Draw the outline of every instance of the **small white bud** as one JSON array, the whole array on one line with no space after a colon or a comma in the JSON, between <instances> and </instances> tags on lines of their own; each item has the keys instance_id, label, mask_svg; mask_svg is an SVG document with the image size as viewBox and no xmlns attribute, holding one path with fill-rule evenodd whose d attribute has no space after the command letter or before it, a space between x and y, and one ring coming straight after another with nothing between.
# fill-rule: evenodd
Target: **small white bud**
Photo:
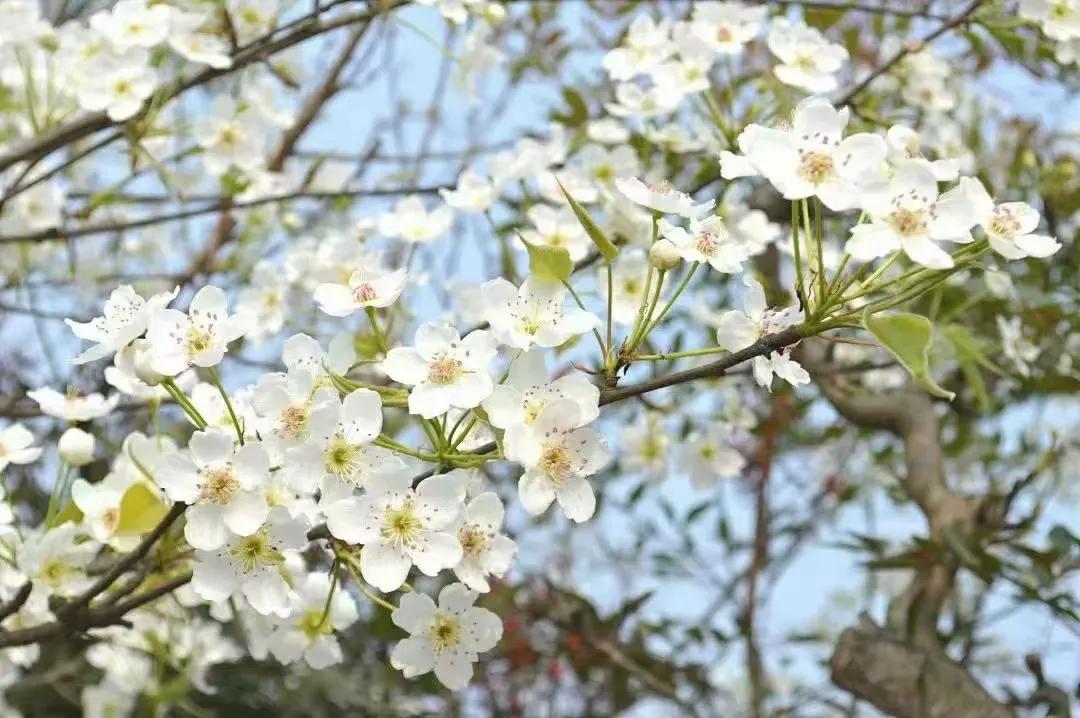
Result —
<instances>
[{"instance_id":1,"label":"small white bud","mask_svg":"<svg viewBox=\"0 0 1080 718\"><path fill-rule=\"evenodd\" d=\"M66 430L60 438L58 446L59 454L62 460L73 467L80 467L90 463L93 459L95 440L94 436L80 429L72 427Z\"/></svg>"},{"instance_id":2,"label":"small white bud","mask_svg":"<svg viewBox=\"0 0 1080 718\"><path fill-rule=\"evenodd\" d=\"M670 240L664 239L660 239L651 246L648 256L649 260L653 267L659 270L668 270L677 266L681 262L681 258L676 247Z\"/></svg>"},{"instance_id":3,"label":"small white bud","mask_svg":"<svg viewBox=\"0 0 1080 718\"><path fill-rule=\"evenodd\" d=\"M122 351L131 352L133 370L138 379L150 386L155 386L161 383L165 377L153 369L150 361L149 341L145 339L138 339Z\"/></svg>"}]
</instances>

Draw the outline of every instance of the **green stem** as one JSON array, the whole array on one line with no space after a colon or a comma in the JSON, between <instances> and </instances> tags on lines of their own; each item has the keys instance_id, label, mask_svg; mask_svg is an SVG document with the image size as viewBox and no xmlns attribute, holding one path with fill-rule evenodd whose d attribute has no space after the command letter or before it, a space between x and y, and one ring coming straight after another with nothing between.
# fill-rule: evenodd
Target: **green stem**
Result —
<instances>
[{"instance_id":1,"label":"green stem","mask_svg":"<svg viewBox=\"0 0 1080 718\"><path fill-rule=\"evenodd\" d=\"M235 428L240 445L244 446L244 432L230 399L220 379L220 376L215 367L209 367L208 372L212 382L219 392L223 399L228 411L231 420Z\"/></svg>"},{"instance_id":2,"label":"green stem","mask_svg":"<svg viewBox=\"0 0 1080 718\"><path fill-rule=\"evenodd\" d=\"M326 623L329 617L332 602L338 583L338 569L340 562L336 555L330 568L330 577L331 581L327 597L321 617L317 627L321 629Z\"/></svg>"},{"instance_id":3,"label":"green stem","mask_svg":"<svg viewBox=\"0 0 1080 718\"><path fill-rule=\"evenodd\" d=\"M380 352L384 354L388 353L388 346L386 338L379 325L375 308L373 307L366 307L365 312L367 316L373 332L377 346Z\"/></svg>"},{"instance_id":4,"label":"green stem","mask_svg":"<svg viewBox=\"0 0 1080 718\"><path fill-rule=\"evenodd\" d=\"M368 588L366 583L358 574L353 559L347 557L343 559L340 555L336 555L338 559L342 560L347 570L362 593L375 603L391 612L397 609L395 606L384 599L376 595Z\"/></svg>"},{"instance_id":5,"label":"green stem","mask_svg":"<svg viewBox=\"0 0 1080 718\"><path fill-rule=\"evenodd\" d=\"M699 349L668 353L641 355L633 355L635 361L639 360L646 361L657 361L672 360L680 358L709 355L728 351L724 348L720 347L709 347Z\"/></svg>"},{"instance_id":6,"label":"green stem","mask_svg":"<svg viewBox=\"0 0 1080 718\"><path fill-rule=\"evenodd\" d=\"M191 419L198 429L202 430L206 428L208 424L202 416L194 406L184 395L171 377L164 379L162 385L174 400Z\"/></svg>"},{"instance_id":7,"label":"green stem","mask_svg":"<svg viewBox=\"0 0 1080 718\"><path fill-rule=\"evenodd\" d=\"M565 286L579 307L584 311L588 311L582 300L567 280L562 280L563 285ZM598 343L601 353L601 359L605 358L607 354L605 343L598 330L595 327L592 332ZM609 264L608 307L608 316L610 324L612 301L612 288L610 279L610 266ZM609 329L609 339L610 337L610 327Z\"/></svg>"},{"instance_id":8,"label":"green stem","mask_svg":"<svg viewBox=\"0 0 1080 718\"><path fill-rule=\"evenodd\" d=\"M648 337L665 317L683 292L701 265L700 263L694 263L690 268L688 272L675 291L656 318L646 328L643 334L642 340Z\"/></svg>"},{"instance_id":9,"label":"green stem","mask_svg":"<svg viewBox=\"0 0 1080 718\"><path fill-rule=\"evenodd\" d=\"M628 345L628 351L633 352L636 348L644 339L646 335L646 328L648 327L653 315L656 310L666 274L666 270L661 269L657 271L657 280L653 289L651 298L648 300L645 312L640 321L636 325L635 331L631 335Z\"/></svg>"},{"instance_id":10,"label":"green stem","mask_svg":"<svg viewBox=\"0 0 1080 718\"><path fill-rule=\"evenodd\" d=\"M798 204L796 201L792 201L792 216L791 223L793 250L793 255L796 278L796 292L799 302L808 309L805 293L799 235Z\"/></svg>"}]
</instances>

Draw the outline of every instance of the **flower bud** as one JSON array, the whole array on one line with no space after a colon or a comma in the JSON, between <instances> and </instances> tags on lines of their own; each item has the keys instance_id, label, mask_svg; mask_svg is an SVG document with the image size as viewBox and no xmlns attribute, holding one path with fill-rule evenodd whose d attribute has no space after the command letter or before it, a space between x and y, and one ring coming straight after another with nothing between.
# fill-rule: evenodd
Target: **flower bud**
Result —
<instances>
[{"instance_id":1,"label":"flower bud","mask_svg":"<svg viewBox=\"0 0 1080 718\"><path fill-rule=\"evenodd\" d=\"M80 429L72 427L66 430L59 440L58 448L61 459L68 464L75 467L80 467L90 463L93 459L95 440L94 436Z\"/></svg>"},{"instance_id":2,"label":"flower bud","mask_svg":"<svg viewBox=\"0 0 1080 718\"><path fill-rule=\"evenodd\" d=\"M144 339L138 339L123 351L131 352L134 374L140 380L150 386L155 386L161 383L165 377L152 368L150 359L149 342Z\"/></svg>"},{"instance_id":3,"label":"flower bud","mask_svg":"<svg viewBox=\"0 0 1080 718\"><path fill-rule=\"evenodd\" d=\"M660 239L651 246L648 256L649 260L653 267L659 270L667 270L675 267L681 262L681 258L676 247L670 240L664 239Z\"/></svg>"}]
</instances>

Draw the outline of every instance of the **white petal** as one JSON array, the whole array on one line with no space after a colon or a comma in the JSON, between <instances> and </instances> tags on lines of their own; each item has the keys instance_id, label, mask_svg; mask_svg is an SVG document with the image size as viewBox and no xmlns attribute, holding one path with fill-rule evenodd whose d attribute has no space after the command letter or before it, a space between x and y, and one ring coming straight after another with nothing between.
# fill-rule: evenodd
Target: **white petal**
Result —
<instances>
[{"instance_id":1,"label":"white petal","mask_svg":"<svg viewBox=\"0 0 1080 718\"><path fill-rule=\"evenodd\" d=\"M595 513L596 503L595 494L589 482L581 477L576 476L567 478L556 486L555 491L557 501L569 519L579 523L587 520Z\"/></svg>"},{"instance_id":2,"label":"white petal","mask_svg":"<svg viewBox=\"0 0 1080 718\"><path fill-rule=\"evenodd\" d=\"M525 472L519 480L519 494L522 504L526 511L532 515L542 514L550 505L555 498L555 489L549 478L538 472L530 470Z\"/></svg>"},{"instance_id":3,"label":"white petal","mask_svg":"<svg viewBox=\"0 0 1080 718\"><path fill-rule=\"evenodd\" d=\"M389 592L398 589L405 581L411 565L410 560L395 548L384 543L378 541L366 544L361 551L361 573L364 579L383 592Z\"/></svg>"},{"instance_id":4,"label":"white petal","mask_svg":"<svg viewBox=\"0 0 1080 718\"><path fill-rule=\"evenodd\" d=\"M436 609L435 602L426 594L415 591L403 594L397 607L390 616L394 624L412 634L423 633L432 623Z\"/></svg>"}]
</instances>

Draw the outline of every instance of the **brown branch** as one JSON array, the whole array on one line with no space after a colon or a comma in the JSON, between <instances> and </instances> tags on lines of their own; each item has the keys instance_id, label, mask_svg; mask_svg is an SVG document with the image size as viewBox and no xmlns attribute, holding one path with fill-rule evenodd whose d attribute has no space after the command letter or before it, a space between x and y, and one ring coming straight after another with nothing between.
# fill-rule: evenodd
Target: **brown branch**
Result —
<instances>
[{"instance_id":1,"label":"brown branch","mask_svg":"<svg viewBox=\"0 0 1080 718\"><path fill-rule=\"evenodd\" d=\"M967 22L985 0L973 0L962 12L950 20L942 24L932 32L915 42L907 44L891 57L874 70L835 102L837 106L850 104L856 97L864 91L878 78L891 70L908 56L919 51L946 33Z\"/></svg>"}]
</instances>

